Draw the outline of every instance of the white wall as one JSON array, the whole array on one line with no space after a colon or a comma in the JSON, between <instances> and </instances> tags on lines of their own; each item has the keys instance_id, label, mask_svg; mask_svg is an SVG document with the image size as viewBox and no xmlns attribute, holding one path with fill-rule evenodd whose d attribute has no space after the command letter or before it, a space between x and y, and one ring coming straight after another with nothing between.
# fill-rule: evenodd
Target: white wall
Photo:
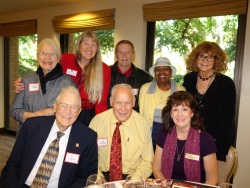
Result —
<instances>
[{"instance_id":1,"label":"white wall","mask_svg":"<svg viewBox=\"0 0 250 188\"><path fill-rule=\"evenodd\" d=\"M242 80L240 98L239 116L238 125L237 141L236 146L239 156L239 166L238 171L234 180L235 184L238 184L240 188L245 188L250 187L250 180L249 176L250 172L250 163L249 159L250 151L250 142L249 138L250 134L250 123L249 119L250 113L250 86L249 82L250 78L250 62L249 64L250 56L250 34L249 36L250 30L250 2L248 5L248 14L246 30L245 46L243 64Z\"/></svg>"},{"instance_id":2,"label":"white wall","mask_svg":"<svg viewBox=\"0 0 250 188\"><path fill-rule=\"evenodd\" d=\"M45 37L50 37L58 39L58 35L54 33L51 21L54 17L58 15L78 13L82 12L98 10L114 8L116 9L115 20L116 18L115 35L115 39L114 37L115 44L122 39L128 39L134 43L136 52L136 59L135 64L139 67L143 68L145 59L146 33L146 23L143 18L142 6L143 4L157 2L157 0L94 0L84 3L78 3L65 6L61 6L18 13L2 16L0 18L0 23L11 22L32 19L38 19L38 30L39 40ZM242 83L240 94L240 103L237 142L237 149L239 153L239 168L234 182L241 188L248 187L245 185L250 185L250 180L249 176L250 172L250 163L248 159L250 154L250 143L249 139L250 127L249 123L250 99L250 84L248 83L250 79L250 65L248 62L250 59L250 35L246 36L244 58L243 66ZM0 83L0 101L3 101L3 87L4 82L3 77L3 48L1 37L0 40L0 76L1 74ZM3 124L3 102L0 102L0 129ZM250 6L248 9L247 29L246 33L250 33ZM158 1L165 1L163 0L158 0Z\"/></svg>"}]
</instances>

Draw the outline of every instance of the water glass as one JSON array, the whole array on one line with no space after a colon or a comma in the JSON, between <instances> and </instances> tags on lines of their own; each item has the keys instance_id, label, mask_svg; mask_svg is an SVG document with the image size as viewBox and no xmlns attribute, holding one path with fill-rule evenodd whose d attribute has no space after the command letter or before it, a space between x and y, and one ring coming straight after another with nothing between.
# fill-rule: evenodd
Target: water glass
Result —
<instances>
[{"instance_id":1,"label":"water glass","mask_svg":"<svg viewBox=\"0 0 250 188\"><path fill-rule=\"evenodd\" d=\"M238 186L234 184L226 183L222 183L221 186L221 188L238 188Z\"/></svg>"},{"instance_id":2,"label":"water glass","mask_svg":"<svg viewBox=\"0 0 250 188\"><path fill-rule=\"evenodd\" d=\"M133 173L132 175L128 175L125 181L124 188L144 188L144 182L143 178L137 176L133 176Z\"/></svg>"},{"instance_id":3,"label":"water glass","mask_svg":"<svg viewBox=\"0 0 250 188\"><path fill-rule=\"evenodd\" d=\"M86 186L86 188L102 188L106 187L104 185L104 178L100 176L97 174L92 174L94 175L90 175L87 179Z\"/></svg>"}]
</instances>

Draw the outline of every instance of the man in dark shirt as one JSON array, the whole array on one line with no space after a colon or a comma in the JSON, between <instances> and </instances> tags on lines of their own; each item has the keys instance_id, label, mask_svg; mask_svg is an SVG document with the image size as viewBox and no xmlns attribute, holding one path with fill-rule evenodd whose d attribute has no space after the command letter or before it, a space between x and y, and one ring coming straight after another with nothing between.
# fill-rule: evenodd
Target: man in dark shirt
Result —
<instances>
[{"instance_id":1,"label":"man in dark shirt","mask_svg":"<svg viewBox=\"0 0 250 188\"><path fill-rule=\"evenodd\" d=\"M132 63L135 58L135 55L134 46L131 41L125 40L120 40L122 41L118 42L115 48L115 54L117 61L112 65L111 66L111 79L109 97L110 99L111 94L110 92L114 85L122 83L126 83L130 85L133 89L134 94L136 98L136 100L134 108L138 113L139 111L138 100L139 90L143 84L147 83L152 81L153 77L147 72L137 67ZM111 107L109 103L109 108Z\"/></svg>"}]
</instances>

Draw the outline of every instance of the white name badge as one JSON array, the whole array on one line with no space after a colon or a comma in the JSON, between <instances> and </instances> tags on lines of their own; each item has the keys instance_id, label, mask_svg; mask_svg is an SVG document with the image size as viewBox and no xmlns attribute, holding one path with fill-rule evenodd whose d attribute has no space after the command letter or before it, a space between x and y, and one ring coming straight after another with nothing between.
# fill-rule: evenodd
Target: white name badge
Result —
<instances>
[{"instance_id":1,"label":"white name badge","mask_svg":"<svg viewBox=\"0 0 250 188\"><path fill-rule=\"evenodd\" d=\"M66 73L67 75L76 76L77 75L77 71L71 69L67 69Z\"/></svg>"},{"instance_id":2,"label":"white name badge","mask_svg":"<svg viewBox=\"0 0 250 188\"><path fill-rule=\"evenodd\" d=\"M108 144L108 139L106 138L98 138L97 142L98 146L107 146Z\"/></svg>"},{"instance_id":3,"label":"white name badge","mask_svg":"<svg viewBox=\"0 0 250 188\"><path fill-rule=\"evenodd\" d=\"M78 164L80 155L78 154L70 153L68 152L66 153L65 162L76 164Z\"/></svg>"},{"instance_id":4,"label":"white name badge","mask_svg":"<svg viewBox=\"0 0 250 188\"><path fill-rule=\"evenodd\" d=\"M199 160L200 156L198 155L186 153L185 156L185 158L192 160L200 161Z\"/></svg>"},{"instance_id":5,"label":"white name badge","mask_svg":"<svg viewBox=\"0 0 250 188\"><path fill-rule=\"evenodd\" d=\"M29 91L32 91L30 92L35 91L39 91L39 83L30 83L29 86Z\"/></svg>"},{"instance_id":6,"label":"white name badge","mask_svg":"<svg viewBox=\"0 0 250 188\"><path fill-rule=\"evenodd\" d=\"M133 94L135 95L139 95L138 94L139 89L137 88L133 88L132 91L133 89Z\"/></svg>"}]
</instances>

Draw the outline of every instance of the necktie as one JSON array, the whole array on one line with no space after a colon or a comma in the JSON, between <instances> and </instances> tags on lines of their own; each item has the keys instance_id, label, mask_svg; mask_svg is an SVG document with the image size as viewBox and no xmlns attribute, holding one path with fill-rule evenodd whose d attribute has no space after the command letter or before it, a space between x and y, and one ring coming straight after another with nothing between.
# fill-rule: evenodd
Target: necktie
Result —
<instances>
[{"instance_id":1,"label":"necktie","mask_svg":"<svg viewBox=\"0 0 250 188\"><path fill-rule=\"evenodd\" d=\"M44 156L40 166L37 173L31 186L33 188L46 188L49 182L49 180L50 178L58 157L59 149L59 142L60 138L65 134L59 131L57 133L57 138L51 142Z\"/></svg>"},{"instance_id":2,"label":"necktie","mask_svg":"<svg viewBox=\"0 0 250 188\"><path fill-rule=\"evenodd\" d=\"M120 134L119 127L122 123L121 122L117 122L116 124L116 128L113 134L112 141L110 157L110 166L109 173L110 181L113 181L122 180L122 159L121 142L121 138Z\"/></svg>"}]
</instances>

